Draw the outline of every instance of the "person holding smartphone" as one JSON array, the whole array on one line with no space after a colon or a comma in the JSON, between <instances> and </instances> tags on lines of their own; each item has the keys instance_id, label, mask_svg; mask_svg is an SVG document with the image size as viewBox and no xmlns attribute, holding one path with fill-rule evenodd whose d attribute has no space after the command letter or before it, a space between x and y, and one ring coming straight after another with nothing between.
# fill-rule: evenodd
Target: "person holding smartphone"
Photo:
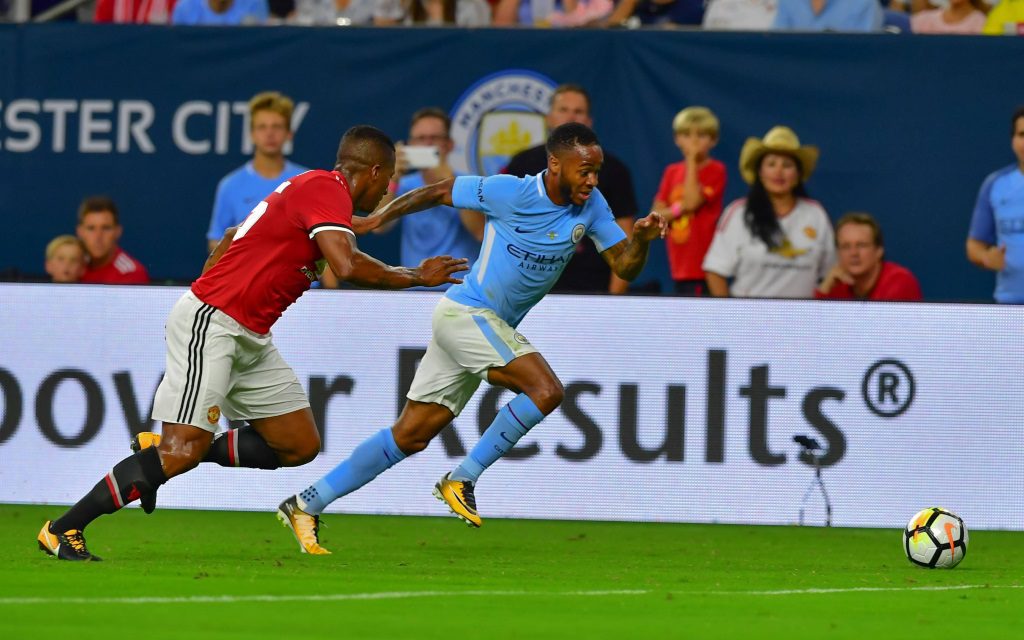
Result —
<instances>
[{"instance_id":1,"label":"person holding smartphone","mask_svg":"<svg viewBox=\"0 0 1024 640\"><path fill-rule=\"evenodd\" d=\"M445 255L469 258L471 262L479 254L485 221L481 212L440 205L375 230L375 233L388 233L398 226L401 230L401 260L411 260L418 256ZM396 180L391 181L381 207L396 197L419 187L456 177L447 160L454 144L450 137L450 118L442 109L435 107L424 107L412 115L408 139L405 144L397 143ZM451 285L444 284L430 290L445 290Z\"/></svg>"}]
</instances>

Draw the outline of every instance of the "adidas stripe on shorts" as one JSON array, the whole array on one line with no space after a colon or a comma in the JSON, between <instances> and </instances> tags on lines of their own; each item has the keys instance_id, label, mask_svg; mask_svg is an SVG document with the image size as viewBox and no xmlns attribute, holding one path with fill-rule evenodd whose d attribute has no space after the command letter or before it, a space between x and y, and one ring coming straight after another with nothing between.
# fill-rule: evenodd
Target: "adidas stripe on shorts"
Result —
<instances>
[{"instance_id":1,"label":"adidas stripe on shorts","mask_svg":"<svg viewBox=\"0 0 1024 640\"><path fill-rule=\"evenodd\" d=\"M155 396L152 416L154 420L177 424L188 424L212 432L217 432L221 414L232 420L249 420L281 415L310 406L309 401L294 372L281 356L272 342L271 335L252 332L221 311L201 301L189 290L177 301L168 318L166 326L166 370Z\"/></svg>"}]
</instances>

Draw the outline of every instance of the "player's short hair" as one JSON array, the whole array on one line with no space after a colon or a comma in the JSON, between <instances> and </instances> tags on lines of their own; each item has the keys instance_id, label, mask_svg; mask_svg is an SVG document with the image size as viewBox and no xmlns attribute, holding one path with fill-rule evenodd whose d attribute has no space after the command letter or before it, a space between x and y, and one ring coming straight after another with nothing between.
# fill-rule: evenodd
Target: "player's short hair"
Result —
<instances>
[{"instance_id":1,"label":"player's short hair","mask_svg":"<svg viewBox=\"0 0 1024 640\"><path fill-rule=\"evenodd\" d=\"M1022 118L1024 118L1024 105L1019 105L1015 110L1012 117L1011 124L1011 138L1016 134L1017 121Z\"/></svg>"},{"instance_id":2,"label":"player's short hair","mask_svg":"<svg viewBox=\"0 0 1024 640\"><path fill-rule=\"evenodd\" d=\"M426 118L435 118L441 120L444 125L446 135L450 133L451 121L450 116L442 109L438 107L425 107L418 110L411 116L410 127L414 126L419 120Z\"/></svg>"},{"instance_id":3,"label":"player's short hair","mask_svg":"<svg viewBox=\"0 0 1024 640\"><path fill-rule=\"evenodd\" d=\"M693 131L710 135L718 139L720 127L718 119L710 109L702 106L692 106L679 111L673 120L673 133L687 133Z\"/></svg>"},{"instance_id":4,"label":"player's short hair","mask_svg":"<svg viewBox=\"0 0 1024 640\"><path fill-rule=\"evenodd\" d=\"M56 237L47 244L45 251L45 259L50 260L61 247L68 245L77 246L84 256L86 250L80 239L75 236L67 234L63 234Z\"/></svg>"},{"instance_id":5,"label":"player's short hair","mask_svg":"<svg viewBox=\"0 0 1024 640\"><path fill-rule=\"evenodd\" d=\"M88 196L81 202L78 212L78 223L81 224L87 214L98 212L111 212L115 225L119 225L119 215L117 207L112 198L104 195Z\"/></svg>"},{"instance_id":6,"label":"player's short hair","mask_svg":"<svg viewBox=\"0 0 1024 640\"><path fill-rule=\"evenodd\" d=\"M344 164L351 165L355 164L367 167L386 161L389 156L392 161L395 155L395 148L394 143L388 135L378 128L368 125L356 125L347 130L342 137L338 147L337 162L338 167Z\"/></svg>"},{"instance_id":7,"label":"player's short hair","mask_svg":"<svg viewBox=\"0 0 1024 640\"><path fill-rule=\"evenodd\" d=\"M591 99L589 94L585 88L582 85L573 83L564 83L557 86L553 91L550 98L549 105L552 105L557 97L565 93L576 93L581 95L584 97L587 107L588 114L591 106Z\"/></svg>"},{"instance_id":8,"label":"player's short hair","mask_svg":"<svg viewBox=\"0 0 1024 640\"><path fill-rule=\"evenodd\" d=\"M882 231L880 226L876 219L870 214L866 212L855 211L844 214L838 221L835 227L835 239L838 246L838 232L844 225L851 224L858 224L870 227L872 230L873 240L876 247L884 247L884 240Z\"/></svg>"},{"instance_id":9,"label":"player's short hair","mask_svg":"<svg viewBox=\"0 0 1024 640\"><path fill-rule=\"evenodd\" d=\"M566 123L555 128L550 134L546 143L546 150L548 154L557 156L577 146L588 146L600 144L596 135L588 126L578 123Z\"/></svg>"},{"instance_id":10,"label":"player's short hair","mask_svg":"<svg viewBox=\"0 0 1024 640\"><path fill-rule=\"evenodd\" d=\"M292 99L282 93L275 91L266 91L255 95L249 100L250 128L252 128L256 113L260 111L270 111L279 114L284 118L287 130L291 131L291 122L294 109L294 103Z\"/></svg>"}]
</instances>

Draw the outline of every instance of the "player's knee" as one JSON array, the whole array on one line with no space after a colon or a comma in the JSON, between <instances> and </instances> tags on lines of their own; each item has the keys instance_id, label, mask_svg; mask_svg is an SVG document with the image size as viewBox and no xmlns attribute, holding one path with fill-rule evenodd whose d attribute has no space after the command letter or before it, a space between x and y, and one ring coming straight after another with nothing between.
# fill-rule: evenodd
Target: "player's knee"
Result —
<instances>
[{"instance_id":1,"label":"player's knee","mask_svg":"<svg viewBox=\"0 0 1024 640\"><path fill-rule=\"evenodd\" d=\"M534 389L528 394L533 402L542 413L547 415L554 411L562 402L564 398L564 388L560 381L556 379L552 379L540 385Z\"/></svg>"},{"instance_id":2,"label":"player's knee","mask_svg":"<svg viewBox=\"0 0 1024 640\"><path fill-rule=\"evenodd\" d=\"M397 446L406 456L410 456L425 450L429 444L430 439L409 429L395 429L392 434L395 440Z\"/></svg>"},{"instance_id":3,"label":"player's knee","mask_svg":"<svg viewBox=\"0 0 1024 640\"><path fill-rule=\"evenodd\" d=\"M165 446L163 440L158 449L160 455L160 459L165 475L169 478L182 474L196 467L202 459L202 454L199 448L195 447L183 447Z\"/></svg>"},{"instance_id":4,"label":"player's knee","mask_svg":"<svg viewBox=\"0 0 1024 640\"><path fill-rule=\"evenodd\" d=\"M287 456L287 460L282 459L282 463L286 466L297 466L305 464L314 460L320 451L321 443L319 435L314 429L313 435L299 443Z\"/></svg>"}]
</instances>

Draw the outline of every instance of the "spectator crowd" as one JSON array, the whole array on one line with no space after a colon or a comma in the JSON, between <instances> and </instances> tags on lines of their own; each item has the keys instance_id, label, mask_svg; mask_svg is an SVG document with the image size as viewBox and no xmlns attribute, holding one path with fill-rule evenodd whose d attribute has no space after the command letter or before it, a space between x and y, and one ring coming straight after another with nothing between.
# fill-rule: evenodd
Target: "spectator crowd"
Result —
<instances>
[{"instance_id":1,"label":"spectator crowd","mask_svg":"<svg viewBox=\"0 0 1024 640\"><path fill-rule=\"evenodd\" d=\"M770 30L1015 35L1024 34L1024 0L98 0L79 9L78 19L107 23L237 26L276 25L329 26L399 26L403 25L481 27L624 28L681 28L721 30ZM46 0L32 4L39 12L57 0ZM11 4L12 0L0 0L0 5Z\"/></svg>"},{"instance_id":2,"label":"spectator crowd","mask_svg":"<svg viewBox=\"0 0 1024 640\"><path fill-rule=\"evenodd\" d=\"M713 156L721 127L717 116L705 106L687 106L671 122L673 139L682 159L666 165L650 208L667 221L666 250L676 296L849 299L921 301L921 286L909 269L888 259L881 226L870 213L854 211L840 217L835 227L823 205L811 197L806 184L821 161L818 146L803 143L795 130L782 124L747 139L738 156L738 170L748 188L746 195L726 205L723 200L727 178L726 164ZM981 185L967 235L966 255L971 264L996 273L995 301L1002 303L1024 303L1024 241L1020 241L1024 214L1024 110L1021 106L1011 116L1011 148L1017 161L992 173ZM212 250L229 227L241 225L260 201L286 179L308 170L286 159L284 149L292 137L293 100L277 91L254 95L248 106L253 158L221 179L214 194L207 243ZM57 283L144 284L150 280L144 265L120 247L122 230L116 203L108 196L89 196L79 206L76 233L57 236L45 247L44 268L50 279ZM439 206L374 231L400 234L401 264L415 265L429 255L453 255L474 259L479 252L487 221L478 212ZM413 189L456 176L447 159L453 148L448 112L438 106L424 106L411 115L407 140L397 143L396 173L380 206ZM594 245L584 238L554 291L619 294L628 292L627 283L614 276ZM599 186L627 237L639 212L630 169L607 148ZM593 127L588 90L577 84L563 84L553 90L545 123L549 130L572 121ZM524 177L545 172L549 158L543 144L517 152L502 172ZM339 283L327 268L316 286L335 289Z\"/></svg>"}]
</instances>

